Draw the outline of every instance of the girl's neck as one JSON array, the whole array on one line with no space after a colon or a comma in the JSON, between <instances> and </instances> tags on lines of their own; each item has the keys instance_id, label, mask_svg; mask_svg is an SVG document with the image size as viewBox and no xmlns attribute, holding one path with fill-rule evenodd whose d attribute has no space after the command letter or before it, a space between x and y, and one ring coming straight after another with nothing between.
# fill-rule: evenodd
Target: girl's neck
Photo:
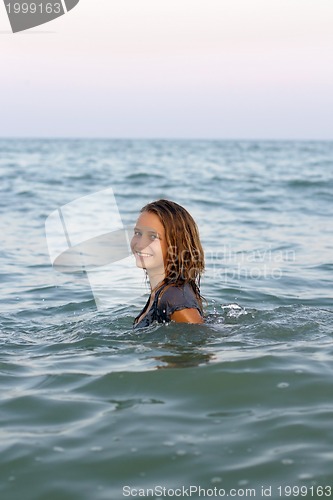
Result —
<instances>
[{"instance_id":1,"label":"girl's neck","mask_svg":"<svg viewBox=\"0 0 333 500\"><path fill-rule=\"evenodd\" d=\"M151 292L153 292L159 284L161 284L165 278L165 274L164 273L156 274L149 274L148 272L149 281L151 289Z\"/></svg>"}]
</instances>

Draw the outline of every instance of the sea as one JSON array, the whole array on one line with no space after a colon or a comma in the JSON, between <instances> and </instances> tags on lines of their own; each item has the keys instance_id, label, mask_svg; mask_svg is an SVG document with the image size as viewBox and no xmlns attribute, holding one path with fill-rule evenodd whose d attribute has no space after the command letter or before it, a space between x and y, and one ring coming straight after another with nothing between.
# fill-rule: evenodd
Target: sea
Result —
<instances>
[{"instance_id":1,"label":"sea","mask_svg":"<svg viewBox=\"0 0 333 500\"><path fill-rule=\"evenodd\" d=\"M310 141L41 139L0 139L0 193L1 221L0 273L1 289L0 324L0 500L120 500L124 498L301 498L316 499L333 497L333 142ZM59 249L49 242L46 227L51 213L65 213L65 209L93 199L87 224L84 207L80 212L82 226L97 222L105 216L104 194L108 192L126 233L130 235L141 207L151 201L166 197L184 206L196 220L205 252L206 269L201 281L201 292L204 297L205 324L197 325L169 323L133 330L133 321L150 294L142 269L127 269L125 278L116 278L103 292L110 300L100 307L94 284L85 268L64 272L54 261L70 243L59 230ZM139 291L132 278L139 271L140 275ZM117 269L122 268L122 258L118 258Z\"/></svg>"}]
</instances>

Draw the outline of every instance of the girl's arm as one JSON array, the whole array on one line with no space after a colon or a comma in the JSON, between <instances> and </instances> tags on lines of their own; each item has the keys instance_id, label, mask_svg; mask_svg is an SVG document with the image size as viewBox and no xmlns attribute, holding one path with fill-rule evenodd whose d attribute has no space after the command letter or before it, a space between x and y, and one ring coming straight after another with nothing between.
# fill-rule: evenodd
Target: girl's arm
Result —
<instances>
[{"instance_id":1,"label":"girl's arm","mask_svg":"<svg viewBox=\"0 0 333 500\"><path fill-rule=\"evenodd\" d=\"M200 324L204 322L204 321L198 310L193 308L185 308L187 309L182 309L174 312L171 316L171 320L176 322L185 323Z\"/></svg>"}]
</instances>

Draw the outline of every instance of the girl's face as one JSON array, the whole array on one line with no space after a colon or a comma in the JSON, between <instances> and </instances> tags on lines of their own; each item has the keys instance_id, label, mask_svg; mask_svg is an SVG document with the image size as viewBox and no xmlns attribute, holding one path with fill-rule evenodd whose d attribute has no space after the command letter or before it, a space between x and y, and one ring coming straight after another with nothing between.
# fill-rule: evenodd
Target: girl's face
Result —
<instances>
[{"instance_id":1,"label":"girl's face","mask_svg":"<svg viewBox=\"0 0 333 500\"><path fill-rule=\"evenodd\" d=\"M136 259L136 265L147 270L148 271L161 274L165 274L165 263L167 251L167 247L164 228L159 218L156 214L148 212L144 212L140 214L134 229L134 234L131 241L131 249Z\"/></svg>"}]
</instances>

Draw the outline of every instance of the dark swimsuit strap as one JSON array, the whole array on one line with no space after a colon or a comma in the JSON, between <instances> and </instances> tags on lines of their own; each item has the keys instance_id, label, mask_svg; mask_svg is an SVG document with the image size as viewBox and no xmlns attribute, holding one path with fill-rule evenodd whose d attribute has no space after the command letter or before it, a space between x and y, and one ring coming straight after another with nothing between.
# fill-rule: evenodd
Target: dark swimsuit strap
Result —
<instances>
[{"instance_id":1,"label":"dark swimsuit strap","mask_svg":"<svg viewBox=\"0 0 333 500\"><path fill-rule=\"evenodd\" d=\"M156 290L154 299L148 311L148 308L151 297L151 293L143 309L135 319L134 321L134 325L136 325L140 322L137 320L143 315L142 319L139 321L141 322L149 312L152 308L155 311L157 311L157 303L159 299L160 295L160 294L165 287L167 285L164 283Z\"/></svg>"}]
</instances>

